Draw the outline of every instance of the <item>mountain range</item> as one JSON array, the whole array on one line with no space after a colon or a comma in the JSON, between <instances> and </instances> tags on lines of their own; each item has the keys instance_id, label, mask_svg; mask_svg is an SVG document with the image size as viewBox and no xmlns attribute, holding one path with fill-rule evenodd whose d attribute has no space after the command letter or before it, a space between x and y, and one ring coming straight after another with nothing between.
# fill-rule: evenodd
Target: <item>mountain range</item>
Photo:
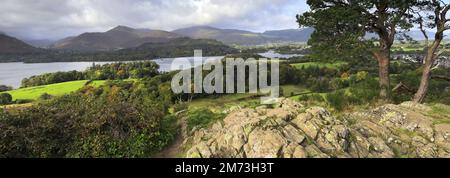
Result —
<instances>
[{"instance_id":1,"label":"mountain range","mask_svg":"<svg viewBox=\"0 0 450 178\"><path fill-rule=\"evenodd\" d=\"M189 37L196 39L214 39L222 42L229 45L258 45L270 43L293 42L306 42L312 34L313 29L309 28L301 29L294 29L274 31L267 31L263 33L257 33L248 31L232 29L221 29L208 26L196 26L194 27L184 28L172 31L174 33Z\"/></svg>"},{"instance_id":2,"label":"mountain range","mask_svg":"<svg viewBox=\"0 0 450 178\"><path fill-rule=\"evenodd\" d=\"M134 29L129 27L123 26L118 26L106 32L84 33L78 36L74 37L69 37L59 41L52 45L51 48L58 49L74 50L87 51L105 51L123 49L136 47L143 44L147 43L156 42L166 42L172 39L181 37L180 35L161 30L139 29Z\"/></svg>"},{"instance_id":3,"label":"mountain range","mask_svg":"<svg viewBox=\"0 0 450 178\"><path fill-rule=\"evenodd\" d=\"M0 54L5 54L24 53L30 53L35 52L40 50L16 38L8 36L2 33L0 33Z\"/></svg>"},{"instance_id":4,"label":"mountain range","mask_svg":"<svg viewBox=\"0 0 450 178\"><path fill-rule=\"evenodd\" d=\"M125 49L135 48L147 43L166 43L175 39L186 37L194 39L213 39L228 45L261 45L271 43L302 42L307 42L314 31L314 28L292 29L268 31L260 33L242 30L230 29L223 29L207 26L197 26L170 31L145 29L137 29L125 26L118 26L105 32L84 33L80 35L66 38L55 42L47 40L25 40L25 42L0 32L0 54L15 53L25 53L32 52L44 48L60 50L81 51L113 51ZM417 40L423 40L424 38L420 31L416 30L412 30L406 34ZM373 34L368 34L368 37L377 37ZM429 33L431 40L434 36L433 33Z\"/></svg>"},{"instance_id":5,"label":"mountain range","mask_svg":"<svg viewBox=\"0 0 450 178\"><path fill-rule=\"evenodd\" d=\"M306 42L314 30L310 28L282 30L274 31L267 31L263 33L258 33L249 31L232 29L223 29L206 26L198 26L180 29L169 32L170 31L145 29L137 29L125 26L118 26L105 32L100 32L84 33L77 36L68 37L58 41L42 40L23 40L27 43L37 48L45 48L61 50L86 51L113 51L123 49L134 48L146 43L162 43L170 41L177 38L188 37L194 39L211 39L216 40L228 45L260 45L270 43L295 42Z\"/></svg>"}]
</instances>

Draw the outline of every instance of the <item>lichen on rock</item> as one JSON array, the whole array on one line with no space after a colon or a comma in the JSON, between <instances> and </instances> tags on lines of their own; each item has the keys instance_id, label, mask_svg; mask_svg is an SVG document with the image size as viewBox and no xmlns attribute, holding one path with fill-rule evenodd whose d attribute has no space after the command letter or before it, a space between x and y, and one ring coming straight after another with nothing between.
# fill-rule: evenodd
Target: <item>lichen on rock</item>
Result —
<instances>
[{"instance_id":1,"label":"lichen on rock","mask_svg":"<svg viewBox=\"0 0 450 178\"><path fill-rule=\"evenodd\" d=\"M344 120L335 118L326 109L318 107L307 108L301 104L288 99L281 99L279 104L274 108L238 109L231 112L224 120L219 122L208 129L202 129L197 131L186 141L193 145L186 153L186 157L195 158L333 158L381 158L404 157L450 157L450 125L446 124L435 125L432 117L426 114L432 109L424 105L418 105L407 103L400 105L387 105L368 111L349 114ZM347 119L351 119L354 123L348 124Z\"/></svg>"}]
</instances>

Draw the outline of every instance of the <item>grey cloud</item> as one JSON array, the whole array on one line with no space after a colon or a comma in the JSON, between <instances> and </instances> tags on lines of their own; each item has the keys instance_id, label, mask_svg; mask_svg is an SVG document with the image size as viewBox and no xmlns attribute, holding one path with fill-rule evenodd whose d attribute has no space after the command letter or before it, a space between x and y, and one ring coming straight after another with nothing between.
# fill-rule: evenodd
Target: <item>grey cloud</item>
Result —
<instances>
[{"instance_id":1,"label":"grey cloud","mask_svg":"<svg viewBox=\"0 0 450 178\"><path fill-rule=\"evenodd\" d=\"M0 11L0 31L23 38L43 39L45 38L56 39L85 32L104 31L118 25L126 25L139 28L163 29L168 30L196 25L211 25L224 28L237 28L258 31L269 29L296 28L295 15L306 9L305 0L125 0L5 0L1 0Z\"/></svg>"}]
</instances>

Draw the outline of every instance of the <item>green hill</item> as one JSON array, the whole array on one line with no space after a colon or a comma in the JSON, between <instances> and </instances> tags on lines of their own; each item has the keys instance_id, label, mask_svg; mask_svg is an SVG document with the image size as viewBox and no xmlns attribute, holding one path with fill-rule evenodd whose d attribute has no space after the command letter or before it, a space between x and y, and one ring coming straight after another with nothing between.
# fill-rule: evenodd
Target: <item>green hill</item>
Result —
<instances>
[{"instance_id":1,"label":"green hill","mask_svg":"<svg viewBox=\"0 0 450 178\"><path fill-rule=\"evenodd\" d=\"M27 88L23 88L6 92L7 93L11 94L13 98L13 100L35 100L39 99L39 97L45 93L46 93L53 96L61 96L78 90L84 86L89 81L87 80L81 80L79 81L74 81L47 85ZM105 83L105 81L95 81L91 83L90 84L90 85L95 86L99 86Z\"/></svg>"}]
</instances>

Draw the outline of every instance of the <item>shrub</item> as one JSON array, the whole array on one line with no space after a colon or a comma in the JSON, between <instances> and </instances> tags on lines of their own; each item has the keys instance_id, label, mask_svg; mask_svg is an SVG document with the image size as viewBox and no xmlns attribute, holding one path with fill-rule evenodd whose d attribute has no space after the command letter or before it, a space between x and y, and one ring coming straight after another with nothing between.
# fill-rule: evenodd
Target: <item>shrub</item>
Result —
<instances>
[{"instance_id":1,"label":"shrub","mask_svg":"<svg viewBox=\"0 0 450 178\"><path fill-rule=\"evenodd\" d=\"M43 93L39 98L41 100L48 100L53 98L53 96L47 93Z\"/></svg>"},{"instance_id":2,"label":"shrub","mask_svg":"<svg viewBox=\"0 0 450 178\"><path fill-rule=\"evenodd\" d=\"M0 157L98 157L102 158L121 157L131 158L136 157L150 157L155 153L159 151L171 141L176 133L176 117L167 116L167 109L165 105L165 99L157 89L153 90L135 88L141 84L131 85L124 83L110 83L98 89L87 89L37 104L25 109L16 111L14 113L0 112L0 133L5 133L0 135Z\"/></svg>"},{"instance_id":3,"label":"shrub","mask_svg":"<svg viewBox=\"0 0 450 178\"><path fill-rule=\"evenodd\" d=\"M319 94L311 94L309 95L304 95L299 98L300 101L317 102L323 102L325 101L323 97Z\"/></svg>"},{"instance_id":4,"label":"shrub","mask_svg":"<svg viewBox=\"0 0 450 178\"><path fill-rule=\"evenodd\" d=\"M174 114L175 113L186 110L187 108L188 110L188 103L186 102L179 102L173 105Z\"/></svg>"},{"instance_id":5,"label":"shrub","mask_svg":"<svg viewBox=\"0 0 450 178\"><path fill-rule=\"evenodd\" d=\"M1 85L0 86L0 92L9 91L13 89L11 86Z\"/></svg>"},{"instance_id":6,"label":"shrub","mask_svg":"<svg viewBox=\"0 0 450 178\"><path fill-rule=\"evenodd\" d=\"M24 104L33 102L33 100L22 99L18 99L13 102L16 104Z\"/></svg>"},{"instance_id":7,"label":"shrub","mask_svg":"<svg viewBox=\"0 0 450 178\"><path fill-rule=\"evenodd\" d=\"M12 102L12 96L8 93L1 93L0 96L0 105L2 105L11 104Z\"/></svg>"},{"instance_id":8,"label":"shrub","mask_svg":"<svg viewBox=\"0 0 450 178\"><path fill-rule=\"evenodd\" d=\"M367 76L368 76L368 72L364 71L361 71L356 74L356 78L357 82L366 80Z\"/></svg>"},{"instance_id":9,"label":"shrub","mask_svg":"<svg viewBox=\"0 0 450 178\"><path fill-rule=\"evenodd\" d=\"M341 90L340 90L338 91L337 91L327 94L326 97L327 102L330 106L339 111L343 110L346 106L348 102L347 99L346 94L345 96L345 91Z\"/></svg>"}]
</instances>

